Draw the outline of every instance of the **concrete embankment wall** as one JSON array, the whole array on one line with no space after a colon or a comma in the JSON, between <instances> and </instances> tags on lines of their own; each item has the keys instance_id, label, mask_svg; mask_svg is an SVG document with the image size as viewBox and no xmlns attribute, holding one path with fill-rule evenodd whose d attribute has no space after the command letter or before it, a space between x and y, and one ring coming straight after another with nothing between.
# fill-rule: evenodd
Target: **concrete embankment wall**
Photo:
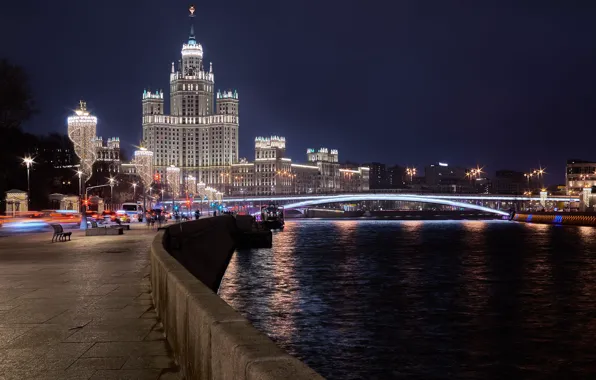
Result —
<instances>
[{"instance_id":1,"label":"concrete embankment wall","mask_svg":"<svg viewBox=\"0 0 596 380\"><path fill-rule=\"evenodd\" d=\"M533 214L525 213L514 214L513 220L516 221L530 223L552 224L559 225L569 225L592 226L596 226L596 214L592 213L535 213Z\"/></svg>"},{"instance_id":2,"label":"concrete embankment wall","mask_svg":"<svg viewBox=\"0 0 596 380\"><path fill-rule=\"evenodd\" d=\"M206 285L194 276L163 247L170 245L177 254L189 254L189 244L195 244L193 254L198 257L202 267L194 270L205 274L212 265L214 272L209 278L218 286L223 274L218 272L224 262L226 267L230 257L221 257L219 261L205 251L228 254L234 247L234 227L225 216L189 222L159 232L151 244L151 272L152 294L157 312L164 326L165 334L186 379L235 379L239 380L308 379L323 379L320 375L300 361L275 345L265 334L261 333Z\"/></svg>"}]
</instances>

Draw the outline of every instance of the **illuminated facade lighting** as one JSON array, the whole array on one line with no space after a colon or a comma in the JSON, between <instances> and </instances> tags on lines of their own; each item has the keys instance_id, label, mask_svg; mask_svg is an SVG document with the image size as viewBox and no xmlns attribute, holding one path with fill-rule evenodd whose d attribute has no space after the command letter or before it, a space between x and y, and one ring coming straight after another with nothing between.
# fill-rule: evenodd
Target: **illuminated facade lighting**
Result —
<instances>
[{"instance_id":1,"label":"illuminated facade lighting","mask_svg":"<svg viewBox=\"0 0 596 380\"><path fill-rule=\"evenodd\" d=\"M190 196L196 194L197 188L197 182L196 177L190 175L186 177L185 182L185 191L187 196Z\"/></svg>"},{"instance_id":2,"label":"illuminated facade lighting","mask_svg":"<svg viewBox=\"0 0 596 380\"><path fill-rule=\"evenodd\" d=\"M133 165L135 166L136 172L139 178L145 189L149 189L153 180L154 173L153 160L154 153L150 151L143 147L142 147L134 152Z\"/></svg>"},{"instance_id":3,"label":"illuminated facade lighting","mask_svg":"<svg viewBox=\"0 0 596 380\"><path fill-rule=\"evenodd\" d=\"M75 154L79 157L80 163L80 168L86 181L91 177L93 165L96 159L96 149L94 143L97 131L97 118L89 113L86 108L86 103L81 100L78 108L73 116L68 117L67 121L68 129L68 135L74 146Z\"/></svg>"},{"instance_id":4,"label":"illuminated facade lighting","mask_svg":"<svg viewBox=\"0 0 596 380\"><path fill-rule=\"evenodd\" d=\"M172 166L168 167L166 171L166 180L170 189L172 196L175 198L179 197L181 193L181 172L180 168L176 167L172 165Z\"/></svg>"}]
</instances>

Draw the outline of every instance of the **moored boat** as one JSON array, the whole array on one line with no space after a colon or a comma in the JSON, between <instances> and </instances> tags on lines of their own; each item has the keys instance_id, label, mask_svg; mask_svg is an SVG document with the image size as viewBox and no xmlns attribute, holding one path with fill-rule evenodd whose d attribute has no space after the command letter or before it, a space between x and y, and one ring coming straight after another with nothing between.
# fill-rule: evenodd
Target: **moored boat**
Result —
<instances>
[{"instance_id":1,"label":"moored boat","mask_svg":"<svg viewBox=\"0 0 596 380\"><path fill-rule=\"evenodd\" d=\"M262 207L261 212L261 218L259 223L263 229L274 230L283 230L285 224L284 220L283 209L280 208L273 204L269 204L271 205Z\"/></svg>"}]
</instances>

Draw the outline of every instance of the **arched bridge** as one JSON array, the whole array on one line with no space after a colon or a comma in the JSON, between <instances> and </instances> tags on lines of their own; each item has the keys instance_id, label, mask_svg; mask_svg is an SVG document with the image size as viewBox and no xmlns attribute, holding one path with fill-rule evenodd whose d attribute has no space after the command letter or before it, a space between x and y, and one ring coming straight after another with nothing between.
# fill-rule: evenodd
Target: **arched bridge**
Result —
<instances>
[{"instance_id":1,"label":"arched bridge","mask_svg":"<svg viewBox=\"0 0 596 380\"><path fill-rule=\"evenodd\" d=\"M503 211L492 208L469 203L453 201L448 199L444 199L421 196L404 195L396 194L383 195L375 194L365 194L361 195L340 196L328 198L307 200L283 205L285 209L293 209L300 208L322 204L335 203L342 203L366 201L401 201L427 203L470 209L497 214L499 215L508 216L508 212Z\"/></svg>"},{"instance_id":2,"label":"arched bridge","mask_svg":"<svg viewBox=\"0 0 596 380\"><path fill-rule=\"evenodd\" d=\"M486 212L506 216L510 214L499 207L506 202L538 202L542 199L537 196L483 195L476 194L466 195L417 194L389 193L356 193L354 194L314 195L296 195L260 196L234 197L224 198L224 203L269 202L282 204L285 209L299 209L318 205L334 203L349 203L365 201L393 201L416 202L449 206ZM544 200L559 202L574 202L579 201L578 197L560 196L549 196Z\"/></svg>"}]
</instances>

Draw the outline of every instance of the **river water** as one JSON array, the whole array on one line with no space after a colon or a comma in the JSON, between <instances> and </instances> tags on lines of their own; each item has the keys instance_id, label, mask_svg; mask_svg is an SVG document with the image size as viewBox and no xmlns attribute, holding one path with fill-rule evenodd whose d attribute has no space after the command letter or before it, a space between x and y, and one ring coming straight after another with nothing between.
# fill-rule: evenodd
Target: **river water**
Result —
<instances>
[{"instance_id":1,"label":"river water","mask_svg":"<svg viewBox=\"0 0 596 380\"><path fill-rule=\"evenodd\" d=\"M236 252L230 264L219 292L224 299L282 347L329 379L427 379L456 378L485 379L596 378L596 228L587 227L538 225L501 221L433 221L429 222L303 220L287 222L285 231L274 234L274 248Z\"/></svg>"}]
</instances>

